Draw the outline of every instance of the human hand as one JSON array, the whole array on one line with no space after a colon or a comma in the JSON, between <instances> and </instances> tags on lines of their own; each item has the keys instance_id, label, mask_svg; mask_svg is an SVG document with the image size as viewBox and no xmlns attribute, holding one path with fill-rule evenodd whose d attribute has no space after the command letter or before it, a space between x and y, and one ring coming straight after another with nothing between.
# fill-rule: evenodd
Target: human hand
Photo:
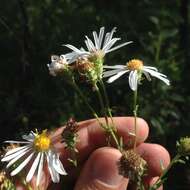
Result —
<instances>
[{"instance_id":1,"label":"human hand","mask_svg":"<svg viewBox=\"0 0 190 190\"><path fill-rule=\"evenodd\" d=\"M76 172L76 168L73 168L68 161L69 156L69 151L64 148L64 144L60 142L61 138L61 134L63 130L63 127L59 128L52 134L52 138L55 144L56 149L60 154L60 158L63 163L68 174L68 178L73 179L73 184L76 180L74 190L94 190L92 189L101 190L131 190L134 188L129 185L129 180L120 175L119 176L117 164L122 154L115 148L107 147L106 142L106 136L104 130L100 127L98 123L95 119L91 119L83 122L79 122L78 138L79 140L76 147L79 151L78 156L78 164L81 169L79 177ZM147 123L142 119L138 118L137 123L137 146L136 150L148 164L148 174L144 180L146 184L150 184L154 183L156 179L160 176L162 172L162 168L160 164L161 162L166 169L170 161L170 157L169 154L165 148L157 144L144 143L148 136L149 130ZM114 122L117 128L119 135L123 137L124 143L127 145L132 139L128 132L133 132L134 121L134 117L115 117ZM43 171L43 179L41 182L40 190L50 190L54 189L57 190L61 190L60 184L50 184L50 177L48 171ZM31 183L33 190L35 190L35 177ZM17 186L17 190L22 190L26 189L19 184ZM163 189L161 187L159 190Z\"/></svg>"}]
</instances>

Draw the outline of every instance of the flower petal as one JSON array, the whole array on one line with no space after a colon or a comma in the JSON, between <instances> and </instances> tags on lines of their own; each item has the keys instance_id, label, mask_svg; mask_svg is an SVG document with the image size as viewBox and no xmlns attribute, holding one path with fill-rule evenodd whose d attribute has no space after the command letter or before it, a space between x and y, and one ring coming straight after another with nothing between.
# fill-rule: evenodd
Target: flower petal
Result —
<instances>
[{"instance_id":1,"label":"flower petal","mask_svg":"<svg viewBox=\"0 0 190 190\"><path fill-rule=\"evenodd\" d=\"M114 69L116 70L112 70L103 72L103 78L108 77L109 77L118 73L122 71L124 71L124 69Z\"/></svg>"},{"instance_id":2,"label":"flower petal","mask_svg":"<svg viewBox=\"0 0 190 190\"><path fill-rule=\"evenodd\" d=\"M133 43L133 41L128 41L130 42L126 42L114 47L115 48L112 48L105 52L108 53L114 51L117 49L118 49L129 44Z\"/></svg>"},{"instance_id":3,"label":"flower petal","mask_svg":"<svg viewBox=\"0 0 190 190\"><path fill-rule=\"evenodd\" d=\"M105 46L101 49L107 53L110 48L119 40L121 39L119 38L114 38L111 40L106 44L105 45Z\"/></svg>"},{"instance_id":4,"label":"flower petal","mask_svg":"<svg viewBox=\"0 0 190 190\"><path fill-rule=\"evenodd\" d=\"M53 156L53 152L52 151L48 151L50 152L46 153L46 156L48 165L48 169L50 173L52 181L55 183L58 183L60 179L59 176L59 175L56 171L53 166L53 162L52 164L53 159L52 156Z\"/></svg>"},{"instance_id":5,"label":"flower petal","mask_svg":"<svg viewBox=\"0 0 190 190\"><path fill-rule=\"evenodd\" d=\"M112 39L113 35L116 31L117 28L115 27L111 30L111 32L106 34L108 34L106 41L107 39L107 42L106 43L107 43ZM106 44L105 44L105 45L106 45Z\"/></svg>"},{"instance_id":6,"label":"flower petal","mask_svg":"<svg viewBox=\"0 0 190 190\"><path fill-rule=\"evenodd\" d=\"M96 49L99 49L99 40L96 32L94 31L93 30L93 35Z\"/></svg>"},{"instance_id":7,"label":"flower petal","mask_svg":"<svg viewBox=\"0 0 190 190\"><path fill-rule=\"evenodd\" d=\"M150 80L151 82L151 78L149 73L145 71L143 71L143 73L149 82Z\"/></svg>"},{"instance_id":8,"label":"flower petal","mask_svg":"<svg viewBox=\"0 0 190 190\"><path fill-rule=\"evenodd\" d=\"M149 73L153 76L154 76L158 75L166 78L167 76L157 71L152 70L148 68L144 67L143 70L144 71L148 72Z\"/></svg>"},{"instance_id":9,"label":"flower petal","mask_svg":"<svg viewBox=\"0 0 190 190\"><path fill-rule=\"evenodd\" d=\"M148 69L143 69L151 75L161 80L168 85L170 85L170 82L167 78L167 76L161 73Z\"/></svg>"},{"instance_id":10,"label":"flower petal","mask_svg":"<svg viewBox=\"0 0 190 190\"><path fill-rule=\"evenodd\" d=\"M6 167L8 168L13 164L19 159L31 150L32 149L28 149L26 150L18 155L18 156L14 158L8 163Z\"/></svg>"},{"instance_id":11,"label":"flower petal","mask_svg":"<svg viewBox=\"0 0 190 190\"><path fill-rule=\"evenodd\" d=\"M11 176L13 176L20 172L28 163L31 159L34 154L34 152L30 154L18 167L11 172Z\"/></svg>"},{"instance_id":12,"label":"flower petal","mask_svg":"<svg viewBox=\"0 0 190 190\"><path fill-rule=\"evenodd\" d=\"M109 39L110 33L106 33L103 45L102 50L103 48L109 41Z\"/></svg>"},{"instance_id":13,"label":"flower petal","mask_svg":"<svg viewBox=\"0 0 190 190\"><path fill-rule=\"evenodd\" d=\"M72 45L68 44L65 44L64 46L72 50L77 53L81 53L81 50Z\"/></svg>"},{"instance_id":14,"label":"flower petal","mask_svg":"<svg viewBox=\"0 0 190 190\"><path fill-rule=\"evenodd\" d=\"M101 27L100 30L99 34L99 38L98 43L99 41L98 48L99 49L101 49L102 42L104 34L105 27Z\"/></svg>"},{"instance_id":15,"label":"flower petal","mask_svg":"<svg viewBox=\"0 0 190 190\"><path fill-rule=\"evenodd\" d=\"M26 180L28 182L31 180L34 175L34 174L39 163L40 155L41 157L41 153L40 151L37 155L37 156L34 161L27 175Z\"/></svg>"},{"instance_id":16,"label":"flower petal","mask_svg":"<svg viewBox=\"0 0 190 190\"><path fill-rule=\"evenodd\" d=\"M35 137L35 135L32 131L28 134L30 135L23 135L22 137L23 139L28 141L33 142L33 141Z\"/></svg>"},{"instance_id":17,"label":"flower petal","mask_svg":"<svg viewBox=\"0 0 190 190\"><path fill-rule=\"evenodd\" d=\"M138 82L138 75L137 70L133 70L135 71L131 71L129 75L129 84L130 88L134 91L137 90Z\"/></svg>"},{"instance_id":18,"label":"flower petal","mask_svg":"<svg viewBox=\"0 0 190 190\"><path fill-rule=\"evenodd\" d=\"M87 37L89 36L85 36L87 40L88 46L90 48L89 51L95 51L96 50L95 46L92 41Z\"/></svg>"},{"instance_id":19,"label":"flower petal","mask_svg":"<svg viewBox=\"0 0 190 190\"><path fill-rule=\"evenodd\" d=\"M5 143L9 143L20 144L30 144L32 142L24 141L15 141L11 140L9 141L5 141Z\"/></svg>"},{"instance_id":20,"label":"flower petal","mask_svg":"<svg viewBox=\"0 0 190 190\"><path fill-rule=\"evenodd\" d=\"M104 68L108 69L106 68L111 69L120 69L127 68L126 65L115 65L111 66L107 65L104 65L103 68Z\"/></svg>"},{"instance_id":21,"label":"flower petal","mask_svg":"<svg viewBox=\"0 0 190 190\"><path fill-rule=\"evenodd\" d=\"M144 66L144 68L147 68L155 71L159 71L158 70L156 67L148 66Z\"/></svg>"},{"instance_id":22,"label":"flower petal","mask_svg":"<svg viewBox=\"0 0 190 190\"><path fill-rule=\"evenodd\" d=\"M9 161L13 159L19 155L23 152L24 152L30 148L30 146L23 146L26 148L22 149L21 149L13 153L3 157L1 161L4 162L5 161Z\"/></svg>"},{"instance_id":23,"label":"flower petal","mask_svg":"<svg viewBox=\"0 0 190 190\"><path fill-rule=\"evenodd\" d=\"M115 75L109 78L107 82L110 83L114 82L114 81L127 72L128 72L126 69L125 71L121 71Z\"/></svg>"},{"instance_id":24,"label":"flower petal","mask_svg":"<svg viewBox=\"0 0 190 190\"><path fill-rule=\"evenodd\" d=\"M18 151L23 149L27 147L28 146L20 146L22 147L17 147L12 149L7 152L4 156L5 157Z\"/></svg>"},{"instance_id":25,"label":"flower petal","mask_svg":"<svg viewBox=\"0 0 190 190\"><path fill-rule=\"evenodd\" d=\"M53 166L58 173L62 175L67 175L67 174L60 160L59 159L58 153L57 155L54 155L53 158Z\"/></svg>"},{"instance_id":26,"label":"flower petal","mask_svg":"<svg viewBox=\"0 0 190 190\"><path fill-rule=\"evenodd\" d=\"M37 181L36 184L38 188L40 181L42 173L43 166L44 158L44 153L42 153L41 156L38 168L37 177Z\"/></svg>"}]
</instances>

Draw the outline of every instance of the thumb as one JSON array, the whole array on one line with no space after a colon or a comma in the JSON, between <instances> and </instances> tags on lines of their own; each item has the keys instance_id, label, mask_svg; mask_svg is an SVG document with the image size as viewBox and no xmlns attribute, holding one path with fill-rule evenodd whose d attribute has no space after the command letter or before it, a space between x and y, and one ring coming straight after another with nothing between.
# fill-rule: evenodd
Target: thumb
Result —
<instances>
[{"instance_id":1,"label":"thumb","mask_svg":"<svg viewBox=\"0 0 190 190\"><path fill-rule=\"evenodd\" d=\"M94 151L89 158L86 163L78 179L74 189L77 190L95 190L93 189L100 190L126 190L128 184L128 180L119 174L117 165L118 161L121 156L121 153L117 150L112 148L104 147L105 148L100 148Z\"/></svg>"}]
</instances>

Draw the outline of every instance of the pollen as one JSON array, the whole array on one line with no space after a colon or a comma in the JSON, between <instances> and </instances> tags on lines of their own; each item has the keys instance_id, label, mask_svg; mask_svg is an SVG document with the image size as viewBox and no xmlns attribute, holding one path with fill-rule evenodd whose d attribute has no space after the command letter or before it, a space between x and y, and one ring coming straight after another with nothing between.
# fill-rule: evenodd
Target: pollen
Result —
<instances>
[{"instance_id":1,"label":"pollen","mask_svg":"<svg viewBox=\"0 0 190 190\"><path fill-rule=\"evenodd\" d=\"M138 59L134 59L130 60L127 64L127 69L132 70L142 70L143 65L143 61L142 61Z\"/></svg>"},{"instance_id":2,"label":"pollen","mask_svg":"<svg viewBox=\"0 0 190 190\"><path fill-rule=\"evenodd\" d=\"M35 138L34 142L34 146L37 151L45 151L49 149L51 141L47 134L47 131L45 130L40 134L38 134Z\"/></svg>"}]
</instances>

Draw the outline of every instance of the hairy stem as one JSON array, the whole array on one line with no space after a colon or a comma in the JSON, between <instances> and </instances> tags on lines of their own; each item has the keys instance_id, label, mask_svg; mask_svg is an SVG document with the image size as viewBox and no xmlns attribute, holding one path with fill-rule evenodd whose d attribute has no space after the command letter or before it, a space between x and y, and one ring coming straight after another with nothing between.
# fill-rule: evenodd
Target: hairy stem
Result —
<instances>
[{"instance_id":1,"label":"hairy stem","mask_svg":"<svg viewBox=\"0 0 190 190\"><path fill-rule=\"evenodd\" d=\"M106 132L108 132L111 136L113 139L116 145L119 150L122 150L122 146L121 148L119 141L117 137L116 132L117 131L113 130L113 127L109 125L107 111L110 108L107 106L109 106L107 94L105 89L106 88L102 86L104 93L106 103L106 107L105 108L103 98L98 86L97 85L95 86L98 97L100 102L101 108L103 111L106 123ZM112 115L109 114L109 111L108 113L111 119L111 120L113 124L113 120ZM103 85L103 81L102 84L100 85ZM107 107L107 110L106 109Z\"/></svg>"},{"instance_id":2,"label":"hairy stem","mask_svg":"<svg viewBox=\"0 0 190 190\"><path fill-rule=\"evenodd\" d=\"M136 149L137 139L137 116L138 108L137 101L138 91L138 87L134 92L134 103L133 107L134 121L134 130L135 134L134 147L133 146L134 150Z\"/></svg>"},{"instance_id":3,"label":"hairy stem","mask_svg":"<svg viewBox=\"0 0 190 190\"><path fill-rule=\"evenodd\" d=\"M173 165L178 162L180 157L182 156L178 154L172 159L172 160L167 168L164 170L162 174L154 184L150 187L149 186L149 190L155 190L159 188L165 181L166 180L166 176Z\"/></svg>"}]
</instances>

